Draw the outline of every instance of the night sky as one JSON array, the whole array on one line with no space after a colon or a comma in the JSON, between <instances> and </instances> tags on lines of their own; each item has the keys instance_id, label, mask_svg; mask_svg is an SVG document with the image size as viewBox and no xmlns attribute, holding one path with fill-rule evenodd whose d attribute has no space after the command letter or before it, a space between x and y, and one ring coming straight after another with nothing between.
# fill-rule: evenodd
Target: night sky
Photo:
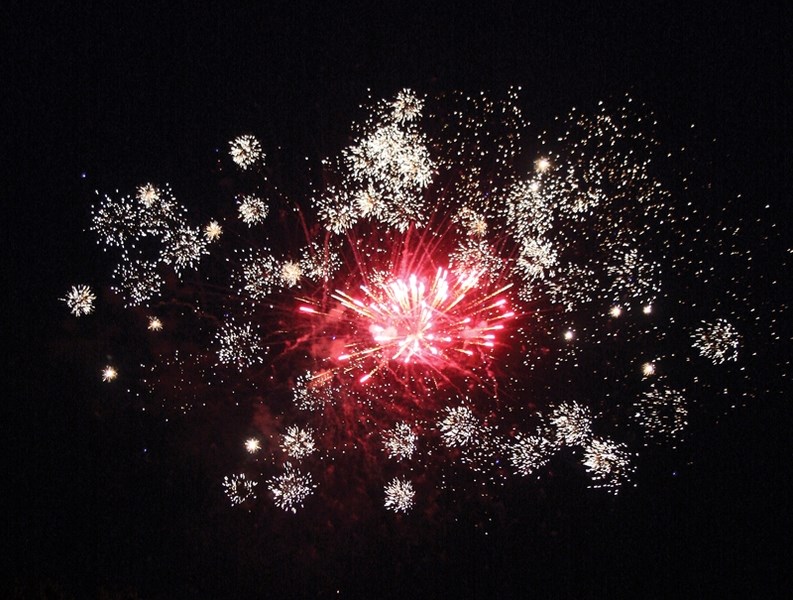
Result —
<instances>
[{"instance_id":1,"label":"night sky","mask_svg":"<svg viewBox=\"0 0 793 600\"><path fill-rule=\"evenodd\" d=\"M693 145L697 164L680 168L709 182L700 200L707 209L729 199L734 219L762 214L765 228L776 221L784 231L758 250L758 273L780 271L781 289L754 296L774 306L789 302L790 233L789 138L790 10L736 3L731 7L654 1L650 7L542 6L518 2L465 10L453 3L368 3L337 10L332 3L251 3L245 10L219 4L206 10L178 0L155 9L57 2L44 12L20 7L4 10L3 59L5 205L11 221L4 234L6 385L2 412L6 501L0 596L17 598L524 597L592 598L734 597L783 597L791 582L791 408L776 362L756 366L757 391L752 401L728 411L708 411L677 450L648 450L632 489L616 498L587 489L584 480L561 473L543 482L517 482L484 508L478 502L449 502L447 515L430 520L340 518L329 524L323 511L260 518L245 509L230 510L214 472L223 420L239 418L210 409L167 421L144 415L118 393L135 382L120 381L114 392L101 384L94 369L124 337L124 325L102 319L76 321L58 299L76 282L106 283L112 265L87 229L94 192L131 191L143 181L170 182L183 202L202 217L211 214L218 181L217 160L235 134L253 131L267 147L278 147L282 180L305 192L304 156L315 164L344 145L361 103L410 87L422 93L500 91L522 85L528 119L541 124L571 109L630 94L650 107L676 142ZM772 352L790 354L787 344L776 344Z\"/></svg>"}]
</instances>

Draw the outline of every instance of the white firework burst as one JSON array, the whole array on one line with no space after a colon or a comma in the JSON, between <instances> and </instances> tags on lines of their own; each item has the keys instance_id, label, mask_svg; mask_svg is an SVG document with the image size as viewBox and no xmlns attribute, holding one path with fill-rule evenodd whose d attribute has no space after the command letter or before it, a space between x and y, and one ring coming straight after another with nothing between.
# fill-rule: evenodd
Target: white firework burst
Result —
<instances>
[{"instance_id":1,"label":"white firework burst","mask_svg":"<svg viewBox=\"0 0 793 600\"><path fill-rule=\"evenodd\" d=\"M239 216L242 221L250 227L262 223L269 214L269 208L265 202L259 197L251 195L244 195L237 198Z\"/></svg>"},{"instance_id":2,"label":"white firework burst","mask_svg":"<svg viewBox=\"0 0 793 600\"><path fill-rule=\"evenodd\" d=\"M472 442L475 438L479 429L479 421L469 407L465 406L459 406L454 408L448 407L444 410L445 416L439 421L437 425L444 443L449 447L464 446Z\"/></svg>"},{"instance_id":3,"label":"white firework burst","mask_svg":"<svg viewBox=\"0 0 793 600\"><path fill-rule=\"evenodd\" d=\"M412 483L406 480L395 478L385 486L385 498L384 507L398 513L406 513L413 507L415 494Z\"/></svg>"},{"instance_id":4,"label":"white firework burst","mask_svg":"<svg viewBox=\"0 0 793 600\"><path fill-rule=\"evenodd\" d=\"M635 405L634 419L641 425L647 434L653 437L669 440L678 437L687 425L688 410L684 395L679 391L672 389L653 386L650 390L643 392Z\"/></svg>"},{"instance_id":5,"label":"white firework burst","mask_svg":"<svg viewBox=\"0 0 793 600\"><path fill-rule=\"evenodd\" d=\"M254 489L258 482L246 478L244 472L236 475L225 476L222 484L225 492L232 505L238 505L249 499L255 499Z\"/></svg>"},{"instance_id":6,"label":"white firework burst","mask_svg":"<svg viewBox=\"0 0 793 600\"><path fill-rule=\"evenodd\" d=\"M138 306L146 303L159 295L165 282L157 270L157 263L146 261L127 261L118 265L113 273L114 284L110 287L124 299L126 306Z\"/></svg>"},{"instance_id":7,"label":"white firework burst","mask_svg":"<svg viewBox=\"0 0 793 600\"><path fill-rule=\"evenodd\" d=\"M278 261L265 249L261 251L251 252L241 260L241 270L236 273L237 280L241 280L242 286L241 292L253 300L260 300L271 294L275 288L281 285L281 268Z\"/></svg>"},{"instance_id":8,"label":"white firework burst","mask_svg":"<svg viewBox=\"0 0 793 600\"><path fill-rule=\"evenodd\" d=\"M317 486L313 481L310 473L303 473L288 462L284 466L284 472L268 480L267 484L272 494L276 506L286 511L290 511L295 514L298 508L302 508L306 498L313 493Z\"/></svg>"},{"instance_id":9,"label":"white firework burst","mask_svg":"<svg viewBox=\"0 0 793 600\"><path fill-rule=\"evenodd\" d=\"M320 409L332 401L337 391L336 387L333 383L333 373L329 371L314 373L309 371L297 377L295 383L293 390L293 401L298 409L311 411Z\"/></svg>"},{"instance_id":10,"label":"white firework burst","mask_svg":"<svg viewBox=\"0 0 793 600\"><path fill-rule=\"evenodd\" d=\"M423 99L419 98L412 90L406 88L399 92L391 105L394 117L398 122L417 120L420 116L424 103Z\"/></svg>"},{"instance_id":11,"label":"white firework burst","mask_svg":"<svg viewBox=\"0 0 793 600\"><path fill-rule=\"evenodd\" d=\"M238 325L232 321L227 321L221 327L216 336L219 344L218 355L219 363L227 365L236 365L240 370L262 362L264 351L261 345L259 334L250 323Z\"/></svg>"},{"instance_id":12,"label":"white firework burst","mask_svg":"<svg viewBox=\"0 0 793 600\"><path fill-rule=\"evenodd\" d=\"M297 426L290 426L282 437L282 441L281 446L284 452L291 457L299 460L308 456L314 452L316 448L313 435L313 431L309 428L304 429Z\"/></svg>"},{"instance_id":13,"label":"white firework burst","mask_svg":"<svg viewBox=\"0 0 793 600\"><path fill-rule=\"evenodd\" d=\"M118 372L113 366L109 365L102 370L102 380L105 382L113 382L118 376Z\"/></svg>"},{"instance_id":14,"label":"white firework burst","mask_svg":"<svg viewBox=\"0 0 793 600\"><path fill-rule=\"evenodd\" d=\"M152 208L156 202L160 201L160 190L151 183L148 183L137 187L137 199L147 208Z\"/></svg>"},{"instance_id":15,"label":"white firework burst","mask_svg":"<svg viewBox=\"0 0 793 600\"><path fill-rule=\"evenodd\" d=\"M291 261L285 261L281 266L280 279L284 286L293 287L299 283L302 276L303 275L301 266L299 262Z\"/></svg>"},{"instance_id":16,"label":"white firework burst","mask_svg":"<svg viewBox=\"0 0 793 600\"><path fill-rule=\"evenodd\" d=\"M605 489L617 495L622 485L629 481L632 471L631 456L625 444L606 439L592 438L584 449L584 457L583 464L593 480L591 487Z\"/></svg>"},{"instance_id":17,"label":"white firework burst","mask_svg":"<svg viewBox=\"0 0 793 600\"><path fill-rule=\"evenodd\" d=\"M65 297L61 299L67 306L73 315L78 316L84 316L92 313L94 309L94 303L96 297L89 286L85 285L74 285L67 293Z\"/></svg>"},{"instance_id":18,"label":"white firework burst","mask_svg":"<svg viewBox=\"0 0 793 600\"><path fill-rule=\"evenodd\" d=\"M252 167L259 162L263 161L264 157L260 141L255 137L251 135L242 135L229 142L230 148L230 152L232 159L242 170L246 170Z\"/></svg>"},{"instance_id":19,"label":"white firework burst","mask_svg":"<svg viewBox=\"0 0 793 600\"><path fill-rule=\"evenodd\" d=\"M592 416L588 408L574 402L565 402L556 407L549 416L549 421L554 430L557 443L569 446L576 446L584 444L591 436Z\"/></svg>"},{"instance_id":20,"label":"white firework burst","mask_svg":"<svg viewBox=\"0 0 793 600\"><path fill-rule=\"evenodd\" d=\"M182 271L187 268L196 268L201 256L207 254L207 241L199 229L185 226L168 231L163 238L163 245L161 253L161 259L163 263L172 265L177 275L181 275Z\"/></svg>"},{"instance_id":21,"label":"white firework burst","mask_svg":"<svg viewBox=\"0 0 793 600\"><path fill-rule=\"evenodd\" d=\"M693 334L693 347L697 349L702 356L712 360L714 364L720 364L726 361L736 361L738 357L738 352L740 345L741 337L736 328L725 319L720 318L711 322L703 321L701 326L697 328Z\"/></svg>"},{"instance_id":22,"label":"white firework burst","mask_svg":"<svg viewBox=\"0 0 793 600\"><path fill-rule=\"evenodd\" d=\"M547 463L555 450L556 446L544 436L540 434L529 436L518 433L509 447L509 459L516 473L525 476L535 473Z\"/></svg>"},{"instance_id":23,"label":"white firework burst","mask_svg":"<svg viewBox=\"0 0 793 600\"><path fill-rule=\"evenodd\" d=\"M383 433L383 444L389 458L405 459L411 457L415 451L418 437L407 423L399 422L394 428Z\"/></svg>"},{"instance_id":24,"label":"white firework burst","mask_svg":"<svg viewBox=\"0 0 793 600\"><path fill-rule=\"evenodd\" d=\"M212 242L218 240L222 234L222 226L215 220L213 220L205 226L204 231L204 235L208 242Z\"/></svg>"}]
</instances>

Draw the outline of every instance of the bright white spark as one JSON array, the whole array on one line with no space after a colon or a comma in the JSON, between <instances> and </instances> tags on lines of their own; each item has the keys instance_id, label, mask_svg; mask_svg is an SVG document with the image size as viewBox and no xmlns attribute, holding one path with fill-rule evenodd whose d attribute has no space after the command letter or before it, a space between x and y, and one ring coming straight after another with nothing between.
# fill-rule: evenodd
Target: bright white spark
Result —
<instances>
[{"instance_id":1,"label":"bright white spark","mask_svg":"<svg viewBox=\"0 0 793 600\"><path fill-rule=\"evenodd\" d=\"M103 369L102 374L102 380L105 382L110 382L116 379L118 375L117 370L112 366L108 365Z\"/></svg>"},{"instance_id":2,"label":"bright white spark","mask_svg":"<svg viewBox=\"0 0 793 600\"><path fill-rule=\"evenodd\" d=\"M222 227L217 221L213 220L204 228L204 235L208 242L216 241L222 234Z\"/></svg>"}]
</instances>

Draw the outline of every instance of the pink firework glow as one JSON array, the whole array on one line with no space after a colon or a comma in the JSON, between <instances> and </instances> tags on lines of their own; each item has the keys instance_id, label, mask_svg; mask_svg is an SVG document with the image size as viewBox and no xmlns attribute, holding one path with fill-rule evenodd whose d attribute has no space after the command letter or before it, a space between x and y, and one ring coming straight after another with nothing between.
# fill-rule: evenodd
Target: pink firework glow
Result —
<instances>
[{"instance_id":1,"label":"pink firework glow","mask_svg":"<svg viewBox=\"0 0 793 600\"><path fill-rule=\"evenodd\" d=\"M452 368L461 368L462 361L487 352L495 346L498 334L504 327L504 321L514 316L504 294L512 285L504 286L492 292L482 292L479 273L473 272L454 274L440 267L431 279L412 273L405 277L394 277L360 286L359 298L338 289L332 296L358 322L356 327L369 333L364 338L347 344L343 352L336 357L337 361L363 364L368 358L377 357L376 366L361 375L360 381L365 382L380 368L392 363L425 367L439 372ZM310 307L301 306L301 312L317 312Z\"/></svg>"}]
</instances>

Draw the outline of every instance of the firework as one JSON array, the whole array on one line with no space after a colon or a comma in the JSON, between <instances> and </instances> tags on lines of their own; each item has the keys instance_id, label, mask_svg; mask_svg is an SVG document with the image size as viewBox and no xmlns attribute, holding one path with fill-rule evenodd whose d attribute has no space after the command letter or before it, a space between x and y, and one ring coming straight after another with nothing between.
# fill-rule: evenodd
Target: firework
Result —
<instances>
[{"instance_id":1,"label":"firework","mask_svg":"<svg viewBox=\"0 0 793 600\"><path fill-rule=\"evenodd\" d=\"M118 373L116 369L112 366L108 365L102 371L102 380L105 382L112 382L118 377Z\"/></svg>"},{"instance_id":2,"label":"firework","mask_svg":"<svg viewBox=\"0 0 793 600\"><path fill-rule=\"evenodd\" d=\"M552 454L555 445L545 437L541 435L526 436L522 434L518 434L510 445L509 450L509 459L516 472L521 475L526 476L535 473L548 462Z\"/></svg>"},{"instance_id":3,"label":"firework","mask_svg":"<svg viewBox=\"0 0 793 600\"><path fill-rule=\"evenodd\" d=\"M317 485L314 484L310 473L303 473L288 462L284 466L284 472L268 481L268 486L273 496L276 506L286 511L290 511L295 514L298 508L302 508L305 499L312 494Z\"/></svg>"},{"instance_id":4,"label":"firework","mask_svg":"<svg viewBox=\"0 0 793 600\"><path fill-rule=\"evenodd\" d=\"M583 445L592 435L591 430L592 419L590 411L585 407L575 403L563 403L554 409L549 419L550 423L554 429L557 443L572 446Z\"/></svg>"},{"instance_id":5,"label":"firework","mask_svg":"<svg viewBox=\"0 0 793 600\"><path fill-rule=\"evenodd\" d=\"M299 460L313 453L316 449L313 436L313 431L310 429L302 429L296 426L290 426L282 437L282 448L285 453L291 457Z\"/></svg>"},{"instance_id":6,"label":"firework","mask_svg":"<svg viewBox=\"0 0 793 600\"><path fill-rule=\"evenodd\" d=\"M693 346L698 349L701 355L712 360L714 364L720 364L726 361L736 361L738 357L738 351L741 339L735 327L725 319L720 318L712 322L703 322L701 326L696 329L693 335Z\"/></svg>"},{"instance_id":7,"label":"firework","mask_svg":"<svg viewBox=\"0 0 793 600\"><path fill-rule=\"evenodd\" d=\"M687 425L688 411L683 393L672 389L653 386L650 390L643 392L636 404L635 420L639 423L650 436L664 438L668 440L678 437Z\"/></svg>"},{"instance_id":8,"label":"firework","mask_svg":"<svg viewBox=\"0 0 793 600\"><path fill-rule=\"evenodd\" d=\"M385 498L384 507L397 513L401 512L406 513L413 507L415 492L411 482L397 478L394 478L385 488Z\"/></svg>"},{"instance_id":9,"label":"firework","mask_svg":"<svg viewBox=\"0 0 793 600\"><path fill-rule=\"evenodd\" d=\"M239 432L268 432L245 442L248 460L282 470L266 482L277 507L293 513L318 489L307 465L323 483L357 451L367 465L382 464L382 472L403 467L446 483L449 469L489 486L510 475L539 476L553 456L577 456L593 487L615 492L631 480L633 451L619 437L624 422L639 424L649 440L676 444L694 407L679 390L692 388L672 383L681 353L672 313L677 303L663 282L685 271L686 257L670 257L681 219L662 180L657 144L628 109L601 106L589 115L573 111L529 145L523 141L528 130L515 90L500 101L451 94L440 102L407 89L374 104L361 122L354 125L347 145L322 162L322 185L295 203L262 175L265 155L260 140L247 134L230 141L231 169L248 171L220 213L240 218L192 223L169 187L145 182L130 196L104 196L92 209L91 228L105 248L118 257L110 288L126 306L147 316L153 351L145 382L154 393L175 395L180 410L215 396L231 397L262 420ZM727 320L704 321L691 335L693 349L716 364L737 360L741 337ZM412 482L398 476L385 485L385 508L402 514L412 508L415 494ZM74 286L63 300L75 316L92 313L96 298L88 286ZM233 504L252 498L255 483L238 474L223 481ZM329 494L332 486L323 484L317 494Z\"/></svg>"},{"instance_id":10,"label":"firework","mask_svg":"<svg viewBox=\"0 0 793 600\"><path fill-rule=\"evenodd\" d=\"M407 423L401 422L396 425L393 429L386 431L383 435L383 442L384 448L390 458L404 459L410 458L416 449L416 444L418 437Z\"/></svg>"},{"instance_id":11,"label":"firework","mask_svg":"<svg viewBox=\"0 0 793 600\"><path fill-rule=\"evenodd\" d=\"M473 442L480 428L480 424L477 418L469 407L465 406L452 407L444 410L445 415L437 424L438 429L445 444L450 447L463 446Z\"/></svg>"},{"instance_id":12,"label":"firework","mask_svg":"<svg viewBox=\"0 0 793 600\"><path fill-rule=\"evenodd\" d=\"M255 498L254 487L259 483L246 478L245 473L224 477L223 484L224 490L232 505L238 505L247 500Z\"/></svg>"},{"instance_id":13,"label":"firework","mask_svg":"<svg viewBox=\"0 0 793 600\"><path fill-rule=\"evenodd\" d=\"M85 285L77 285L72 287L64 298L62 299L67 305L72 314L78 317L92 313L94 309L94 304L96 297L89 286Z\"/></svg>"},{"instance_id":14,"label":"firework","mask_svg":"<svg viewBox=\"0 0 793 600\"><path fill-rule=\"evenodd\" d=\"M237 199L240 219L249 226L256 225L262 223L269 213L269 208L262 199L252 195L245 195Z\"/></svg>"},{"instance_id":15,"label":"firework","mask_svg":"<svg viewBox=\"0 0 793 600\"><path fill-rule=\"evenodd\" d=\"M265 158L262 152L261 144L258 139L251 135L242 135L233 140L229 143L230 147L230 153L234 162L243 170L249 169Z\"/></svg>"},{"instance_id":16,"label":"firework","mask_svg":"<svg viewBox=\"0 0 793 600\"><path fill-rule=\"evenodd\" d=\"M247 452L251 454L255 454L257 452L261 449L261 445L259 440L255 438L250 438L246 440L244 445Z\"/></svg>"},{"instance_id":17,"label":"firework","mask_svg":"<svg viewBox=\"0 0 793 600\"><path fill-rule=\"evenodd\" d=\"M204 228L204 235L206 239L210 242L218 240L222 234L222 227L218 222L213 220Z\"/></svg>"},{"instance_id":18,"label":"firework","mask_svg":"<svg viewBox=\"0 0 793 600\"><path fill-rule=\"evenodd\" d=\"M249 323L239 325L230 321L223 324L217 334L218 346L217 356L219 363L230 365L236 365L240 370L262 362L264 351L261 345L259 336L255 327Z\"/></svg>"},{"instance_id":19,"label":"firework","mask_svg":"<svg viewBox=\"0 0 793 600\"><path fill-rule=\"evenodd\" d=\"M631 457L625 445L606 439L592 438L584 449L584 458L583 463L593 480L592 487L605 489L616 494L625 483L629 482L632 472Z\"/></svg>"}]
</instances>

